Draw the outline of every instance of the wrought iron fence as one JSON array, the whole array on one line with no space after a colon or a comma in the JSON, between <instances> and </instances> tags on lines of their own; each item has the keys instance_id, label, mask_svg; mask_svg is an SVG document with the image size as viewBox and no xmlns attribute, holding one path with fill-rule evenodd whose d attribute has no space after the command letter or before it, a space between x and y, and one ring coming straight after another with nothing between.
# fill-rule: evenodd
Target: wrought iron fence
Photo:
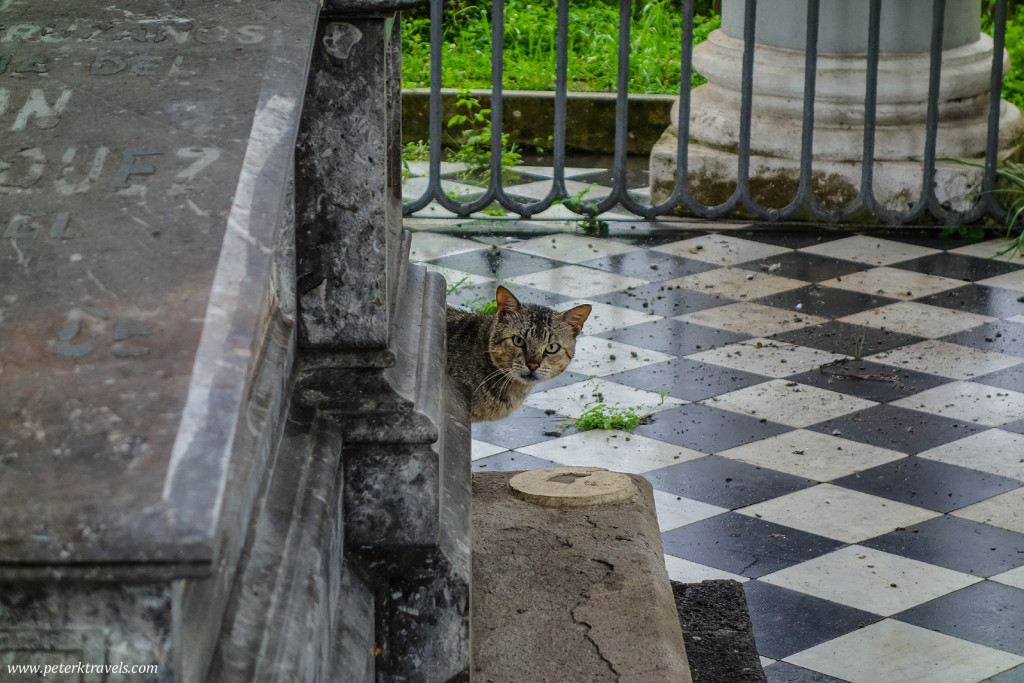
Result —
<instances>
[{"instance_id":1,"label":"wrought iron fence","mask_svg":"<svg viewBox=\"0 0 1024 683\"><path fill-rule=\"evenodd\" d=\"M874 195L874 163L862 163L856 198L837 209L821 205L813 191L815 102L821 0L807 0L805 58L799 179L795 195L788 204L777 209L759 203L751 193L751 129L757 0L744 0L742 76L735 190L725 201L711 206L696 200L689 187L690 113L691 94L689 78L693 62L694 0L682 0L681 68L675 184L669 196L656 204L644 203L628 191L626 181L627 122L631 0L620 0L615 142L611 192L585 210L590 214L602 214L617 207L648 220L674 212L710 220L739 214L776 222L802 217L832 223L862 220L866 213L881 222L894 225L929 222L950 225L970 224L986 218L1002 221L1007 217L996 195L1004 45L1007 15L1007 0L994 0L993 41L985 155L980 185L971 194L968 208L955 208L935 195L936 145L938 130L946 0L933 0L925 142L922 154L920 195L906 210L895 210L882 204ZM504 6L495 0L492 9L492 37L491 150L488 186L479 197L461 203L444 192L441 179L442 143L441 67L442 63L442 0L431 0L431 87L430 98L429 183L421 196L404 204L404 215L415 214L433 201L462 218L480 211L496 202L505 209L527 219L569 197L565 185L566 151L566 119L569 0L558 0L552 154L553 175L550 191L541 200L522 202L507 193L502 180L503 80ZM862 154L863 161L875 159L882 0L870 0L869 9Z\"/></svg>"}]
</instances>

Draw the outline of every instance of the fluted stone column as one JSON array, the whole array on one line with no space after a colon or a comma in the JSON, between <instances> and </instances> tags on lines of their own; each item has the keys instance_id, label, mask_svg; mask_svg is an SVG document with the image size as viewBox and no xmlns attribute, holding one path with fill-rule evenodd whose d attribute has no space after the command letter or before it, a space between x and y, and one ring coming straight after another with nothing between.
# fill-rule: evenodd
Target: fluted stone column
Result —
<instances>
[{"instance_id":1,"label":"fluted stone column","mask_svg":"<svg viewBox=\"0 0 1024 683\"><path fill-rule=\"evenodd\" d=\"M889 209L907 209L921 193L929 76L932 0L887 0L882 4L873 187L876 198ZM754 198L766 206L783 207L795 196L800 168L807 0L775 0L757 7L751 128L751 187ZM860 188L864 132L869 0L821 0L813 148L813 186L816 198L829 209L850 204ZM980 32L980 0L959 0L946 4L939 106L936 189L938 199L962 207L981 177L977 169L942 161L949 158L982 160L985 150L993 44L990 37ZM709 82L693 91L690 111L689 186L697 200L714 205L725 201L735 188L740 122L744 13L744 0L722 0L722 27L694 50L694 66ZM674 184L679 105L673 109L673 123L651 153L652 199L662 202L671 192ZM1019 142L1024 124L1017 108L1003 100L999 124L1001 157L1010 154ZM1004 57L1004 74L1009 68L1008 57Z\"/></svg>"}]
</instances>

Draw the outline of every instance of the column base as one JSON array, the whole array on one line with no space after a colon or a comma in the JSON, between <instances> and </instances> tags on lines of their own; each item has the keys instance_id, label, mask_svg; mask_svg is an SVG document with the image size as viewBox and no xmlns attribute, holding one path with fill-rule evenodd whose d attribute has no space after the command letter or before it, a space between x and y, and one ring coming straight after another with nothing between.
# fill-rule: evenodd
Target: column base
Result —
<instances>
[{"instance_id":1,"label":"column base","mask_svg":"<svg viewBox=\"0 0 1024 683\"><path fill-rule=\"evenodd\" d=\"M728 200L736 189L738 154L691 142L688 152L688 186L693 198L706 206L717 206ZM793 201L799 188L800 159L752 155L750 159L750 195L763 207L781 209ZM923 180L923 162L911 160L898 161L875 161L873 192L881 206L894 211L905 211L915 205L922 192ZM851 204L858 195L861 183L862 164L858 161L836 161L815 159L812 166L812 192L817 202L827 210L839 210ZM982 169L950 161L939 161L936 165L935 192L940 203L952 210L964 211L972 205L981 183ZM651 199L654 204L665 201L673 190L676 180L677 134L670 128L652 150L650 159ZM1018 146L1001 151L1001 158L1013 156L1021 150ZM966 159L968 163L983 164L984 158ZM794 218L813 218L809 212Z\"/></svg>"}]
</instances>

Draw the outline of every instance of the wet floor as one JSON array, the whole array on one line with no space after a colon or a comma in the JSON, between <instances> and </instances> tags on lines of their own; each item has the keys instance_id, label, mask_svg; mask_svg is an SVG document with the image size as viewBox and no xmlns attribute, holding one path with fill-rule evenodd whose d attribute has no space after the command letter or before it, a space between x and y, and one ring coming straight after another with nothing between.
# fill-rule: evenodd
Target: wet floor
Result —
<instances>
[{"instance_id":1,"label":"wet floor","mask_svg":"<svg viewBox=\"0 0 1024 683\"><path fill-rule=\"evenodd\" d=\"M934 231L843 232L826 229L616 222L603 239L573 232L573 222L437 220L438 210L427 210L425 218L406 219L413 236L412 259L442 272L455 288L449 302L477 306L493 296L495 283L505 284L522 300L564 309L585 302L594 306L568 371L538 388L509 420L473 426L474 470L532 469L557 464L598 466L645 475L654 488L669 575L684 583L724 577L743 582L768 681L962 681L1024 681L1024 273L1024 259L991 258L1007 243L1002 238L942 238ZM633 431L578 431L568 423L599 401L652 415ZM536 183L540 170L520 178L521 184Z\"/></svg>"}]
</instances>

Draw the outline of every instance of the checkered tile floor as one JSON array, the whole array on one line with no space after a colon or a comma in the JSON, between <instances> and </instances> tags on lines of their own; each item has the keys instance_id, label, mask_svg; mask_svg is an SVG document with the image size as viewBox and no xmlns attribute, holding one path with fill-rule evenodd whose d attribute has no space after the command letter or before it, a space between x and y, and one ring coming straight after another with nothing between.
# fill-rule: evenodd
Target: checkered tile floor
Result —
<instances>
[{"instance_id":1,"label":"checkered tile floor","mask_svg":"<svg viewBox=\"0 0 1024 683\"><path fill-rule=\"evenodd\" d=\"M611 236L601 239L557 231L572 224L435 220L407 219L413 235L412 258L462 284L448 299L455 305L490 298L498 281L522 299L563 309L586 301L594 306L569 371L534 391L523 408L505 421L473 426L475 470L533 469L557 464L598 466L643 474L654 486L669 575L684 582L727 577L743 582L768 681L943 682L1024 681L1024 260L991 259L1005 240L972 243L918 230L857 234L798 228L613 223ZM577 431L565 424L599 399L613 405L646 407L654 417L633 432Z\"/></svg>"}]
</instances>

